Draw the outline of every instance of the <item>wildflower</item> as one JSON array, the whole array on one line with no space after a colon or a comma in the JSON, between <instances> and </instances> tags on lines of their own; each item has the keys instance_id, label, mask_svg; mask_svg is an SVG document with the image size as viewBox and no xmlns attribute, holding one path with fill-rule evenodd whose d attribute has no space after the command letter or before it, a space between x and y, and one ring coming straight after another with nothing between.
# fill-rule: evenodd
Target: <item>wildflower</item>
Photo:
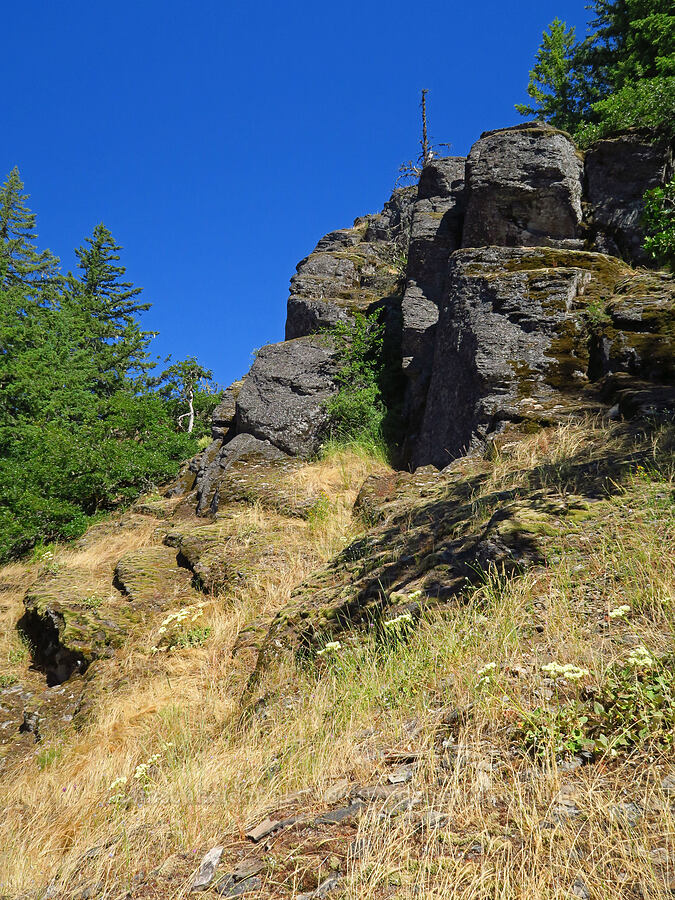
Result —
<instances>
[{"instance_id":1,"label":"wildflower","mask_svg":"<svg viewBox=\"0 0 675 900\"><path fill-rule=\"evenodd\" d=\"M639 646L630 651L627 658L627 664L632 667L637 668L649 668L653 666L655 662L654 658L646 648L642 646Z\"/></svg>"},{"instance_id":2,"label":"wildflower","mask_svg":"<svg viewBox=\"0 0 675 900\"><path fill-rule=\"evenodd\" d=\"M342 644L338 641L332 641L327 643L323 649L317 652L317 656L321 656L328 653L336 652L341 649Z\"/></svg>"},{"instance_id":3,"label":"wildflower","mask_svg":"<svg viewBox=\"0 0 675 900\"><path fill-rule=\"evenodd\" d=\"M618 607L612 610L608 614L608 618L612 620L614 619L625 618L629 614L631 610L630 606L626 604Z\"/></svg>"},{"instance_id":4,"label":"wildflower","mask_svg":"<svg viewBox=\"0 0 675 900\"><path fill-rule=\"evenodd\" d=\"M108 789L110 791L114 790L127 784L127 780L126 776L120 776L112 781Z\"/></svg>"},{"instance_id":5,"label":"wildflower","mask_svg":"<svg viewBox=\"0 0 675 900\"><path fill-rule=\"evenodd\" d=\"M405 612L394 618L384 621L383 625L386 628L394 628L400 626L404 624L413 624L413 618L411 614L407 612Z\"/></svg>"},{"instance_id":6,"label":"wildflower","mask_svg":"<svg viewBox=\"0 0 675 900\"><path fill-rule=\"evenodd\" d=\"M477 675L480 676L489 675L493 674L497 667L496 662L490 662L477 671Z\"/></svg>"},{"instance_id":7,"label":"wildflower","mask_svg":"<svg viewBox=\"0 0 675 900\"><path fill-rule=\"evenodd\" d=\"M561 665L555 662L550 663L542 666L542 670L554 678L560 678L571 681L577 681L590 674L588 669L581 668L570 664Z\"/></svg>"}]
</instances>

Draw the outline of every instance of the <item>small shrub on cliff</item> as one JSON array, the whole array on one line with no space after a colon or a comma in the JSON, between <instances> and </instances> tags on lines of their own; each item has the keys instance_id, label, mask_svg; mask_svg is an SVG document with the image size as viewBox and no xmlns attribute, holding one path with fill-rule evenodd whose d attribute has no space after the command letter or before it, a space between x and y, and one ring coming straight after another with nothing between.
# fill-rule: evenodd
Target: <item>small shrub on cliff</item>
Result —
<instances>
[{"instance_id":1,"label":"small shrub on cliff","mask_svg":"<svg viewBox=\"0 0 675 900\"><path fill-rule=\"evenodd\" d=\"M383 353L384 327L378 323L376 314L368 315L356 313L351 323L338 322L328 331L338 357L337 393L325 404L329 419L328 432L331 441L343 444L354 443L379 447L384 444L383 427L386 411L380 383L383 370Z\"/></svg>"},{"instance_id":2,"label":"small shrub on cliff","mask_svg":"<svg viewBox=\"0 0 675 900\"><path fill-rule=\"evenodd\" d=\"M666 185L649 191L645 195L644 219L647 236L644 242L644 248L657 262L675 270L675 178Z\"/></svg>"}]
</instances>

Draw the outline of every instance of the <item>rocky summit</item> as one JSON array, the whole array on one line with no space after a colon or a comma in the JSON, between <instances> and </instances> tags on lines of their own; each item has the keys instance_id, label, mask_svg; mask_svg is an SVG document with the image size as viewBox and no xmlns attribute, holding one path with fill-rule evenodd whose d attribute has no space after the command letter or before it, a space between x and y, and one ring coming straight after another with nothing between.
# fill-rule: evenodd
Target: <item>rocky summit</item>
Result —
<instances>
[{"instance_id":1,"label":"rocky summit","mask_svg":"<svg viewBox=\"0 0 675 900\"><path fill-rule=\"evenodd\" d=\"M0 611L7 667L0 674L0 896L38 900L185 897L193 893L270 898L666 898L674 892L673 611L675 600L675 276L654 267L644 250L643 195L673 175L673 144L645 131L615 134L581 152L563 131L536 123L484 133L464 157L429 157L413 186L395 189L383 208L323 237L291 278L284 340L260 348L247 375L224 392L213 414L210 440L173 481L94 524L83 537L0 569ZM364 315L381 327L392 451L389 458L329 442L330 405L345 387L340 335L356 334Z\"/></svg>"},{"instance_id":2,"label":"rocky summit","mask_svg":"<svg viewBox=\"0 0 675 900\"><path fill-rule=\"evenodd\" d=\"M668 275L650 275L632 267L644 263L641 199L646 190L665 183L673 168L673 146L645 135L629 134L597 142L584 155L567 134L537 123L488 132L478 140L467 157L432 158L422 170L418 185L396 190L381 213L357 219L353 227L328 233L299 265L290 285L285 342L262 348L243 383L232 388L227 431L219 420L212 445L192 467L211 484L228 464L222 449L237 435L248 434L293 456L310 457L318 451L325 433L327 400L335 389L336 362L325 333L338 321L349 322L355 313L380 313L405 380L399 466L412 469L428 464L441 468L465 453L482 448L509 428L557 421L570 410L615 405L606 388L608 375L626 373L665 386L671 376L673 284ZM628 319L619 312L633 306L636 315Z\"/></svg>"}]
</instances>

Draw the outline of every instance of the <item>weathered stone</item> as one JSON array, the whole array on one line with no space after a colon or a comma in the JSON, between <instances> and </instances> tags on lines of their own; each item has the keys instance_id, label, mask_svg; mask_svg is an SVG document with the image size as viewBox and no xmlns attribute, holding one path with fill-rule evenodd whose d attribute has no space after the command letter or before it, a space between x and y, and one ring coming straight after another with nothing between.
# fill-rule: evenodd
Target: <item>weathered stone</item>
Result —
<instances>
[{"instance_id":1,"label":"weathered stone","mask_svg":"<svg viewBox=\"0 0 675 900\"><path fill-rule=\"evenodd\" d=\"M601 308L599 319L593 330L593 355L591 376L597 378L608 373L625 372L635 377L665 384L671 383L675 378L675 278L665 273L636 272L619 281L615 291Z\"/></svg>"},{"instance_id":2,"label":"weathered stone","mask_svg":"<svg viewBox=\"0 0 675 900\"><path fill-rule=\"evenodd\" d=\"M88 591L79 574L65 570L42 578L27 592L24 601L25 612L17 627L29 639L35 666L45 673L48 685L56 685L85 670L93 660L112 655L115 648L121 646L131 625L136 621L137 614L125 598L100 597Z\"/></svg>"},{"instance_id":3,"label":"weathered stone","mask_svg":"<svg viewBox=\"0 0 675 900\"><path fill-rule=\"evenodd\" d=\"M251 434L261 440L267 440L286 453L305 457L314 454L320 446L327 419L325 403L335 391L334 378L336 370L334 352L324 339L316 337L305 337L262 348L242 386L237 403L237 432Z\"/></svg>"},{"instance_id":4,"label":"weathered stone","mask_svg":"<svg viewBox=\"0 0 675 900\"><path fill-rule=\"evenodd\" d=\"M218 883L215 888L215 892L222 896L229 898L238 897L254 891L259 891L262 886L262 881L261 877L256 875L239 881L234 881L231 877L227 877Z\"/></svg>"},{"instance_id":5,"label":"weathered stone","mask_svg":"<svg viewBox=\"0 0 675 900\"><path fill-rule=\"evenodd\" d=\"M580 154L569 136L547 125L528 124L484 133L468 155L466 171L468 196L462 247L501 246L553 246L579 249L583 246L579 241L582 212L583 165Z\"/></svg>"},{"instance_id":6,"label":"weathered stone","mask_svg":"<svg viewBox=\"0 0 675 900\"><path fill-rule=\"evenodd\" d=\"M340 886L341 876L338 874L327 877L315 890L298 895L297 900L320 900L325 897Z\"/></svg>"},{"instance_id":7,"label":"weathered stone","mask_svg":"<svg viewBox=\"0 0 675 900\"><path fill-rule=\"evenodd\" d=\"M281 827L281 822L270 818L267 818L260 823L246 832L246 837L256 844L277 830Z\"/></svg>"},{"instance_id":8,"label":"weathered stone","mask_svg":"<svg viewBox=\"0 0 675 900\"><path fill-rule=\"evenodd\" d=\"M361 813L366 805L361 801L357 800L348 806L334 810L330 810L319 816L314 821L314 825L327 824L338 824L356 819Z\"/></svg>"},{"instance_id":9,"label":"weathered stone","mask_svg":"<svg viewBox=\"0 0 675 900\"><path fill-rule=\"evenodd\" d=\"M211 432L213 440L221 440L225 438L235 423L236 415L236 402L243 380L239 380L230 385L225 391L219 404L214 410L212 414L212 421Z\"/></svg>"},{"instance_id":10,"label":"weathered stone","mask_svg":"<svg viewBox=\"0 0 675 900\"><path fill-rule=\"evenodd\" d=\"M587 151L585 161L586 188L588 204L588 220L593 233L594 249L621 257L633 264L647 265L651 261L642 247L645 235L641 220L644 207L643 198L646 191L665 183L673 167L673 148L666 139L656 139L647 133L631 133L599 141Z\"/></svg>"},{"instance_id":11,"label":"weathered stone","mask_svg":"<svg viewBox=\"0 0 675 900\"><path fill-rule=\"evenodd\" d=\"M191 574L176 564L176 553L168 547L149 547L125 554L117 563L113 584L135 604L147 607L165 608L177 599L189 596L191 592Z\"/></svg>"},{"instance_id":12,"label":"weathered stone","mask_svg":"<svg viewBox=\"0 0 675 900\"><path fill-rule=\"evenodd\" d=\"M413 208L405 290L401 305L402 317L401 351L403 368L407 380L404 413L407 444L413 442L420 422L429 381L435 329L443 298L449 255L461 246L462 228L464 209L464 183L465 161L463 157L435 158L423 169L420 179L417 199Z\"/></svg>"},{"instance_id":13,"label":"weathered stone","mask_svg":"<svg viewBox=\"0 0 675 900\"><path fill-rule=\"evenodd\" d=\"M198 871L193 879L192 890L196 892L206 890L211 883L215 874L216 869L221 859L224 850L224 846L216 846L207 852L202 860Z\"/></svg>"},{"instance_id":14,"label":"weathered stone","mask_svg":"<svg viewBox=\"0 0 675 900\"><path fill-rule=\"evenodd\" d=\"M579 403L579 393L589 382L588 330L581 312L600 297L607 301L620 277L626 273L621 263L599 254L541 248L515 249L493 248L455 252L448 277L447 298L438 326L431 379L422 427L410 457L414 467L431 463L442 468L454 458L479 447L508 422L554 421L569 410L570 403Z\"/></svg>"},{"instance_id":15,"label":"weathered stone","mask_svg":"<svg viewBox=\"0 0 675 900\"><path fill-rule=\"evenodd\" d=\"M256 470L262 465L285 459L286 454L267 440L260 440L249 433L238 434L227 443L215 441L211 444L202 458L196 479L197 515L216 514L220 500L220 491L224 477L236 466L238 471Z\"/></svg>"},{"instance_id":16,"label":"weathered stone","mask_svg":"<svg viewBox=\"0 0 675 900\"><path fill-rule=\"evenodd\" d=\"M339 321L348 322L355 312L366 312L379 307L389 295L399 295L402 272L400 266L407 247L412 203L416 188L410 187L395 191L381 213L356 220L353 228L334 231L320 240L314 252L300 262L291 281L287 312L285 338L289 340L326 330Z\"/></svg>"}]
</instances>

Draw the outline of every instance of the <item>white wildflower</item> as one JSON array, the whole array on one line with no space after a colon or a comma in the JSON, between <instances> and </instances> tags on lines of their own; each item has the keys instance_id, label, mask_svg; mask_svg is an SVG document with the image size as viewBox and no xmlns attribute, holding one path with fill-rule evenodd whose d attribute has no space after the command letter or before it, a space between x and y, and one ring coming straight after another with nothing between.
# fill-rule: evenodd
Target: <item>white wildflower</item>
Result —
<instances>
[{"instance_id":1,"label":"white wildflower","mask_svg":"<svg viewBox=\"0 0 675 900\"><path fill-rule=\"evenodd\" d=\"M331 653L336 652L341 649L342 644L338 641L333 641L327 643L323 649L317 652L317 656L321 656L327 653Z\"/></svg>"},{"instance_id":2,"label":"white wildflower","mask_svg":"<svg viewBox=\"0 0 675 900\"><path fill-rule=\"evenodd\" d=\"M384 621L383 624L385 628L392 628L397 627L403 624L413 624L413 618L411 614L407 612L405 612L394 618Z\"/></svg>"},{"instance_id":3,"label":"white wildflower","mask_svg":"<svg viewBox=\"0 0 675 900\"><path fill-rule=\"evenodd\" d=\"M637 668L649 668L653 666L655 662L654 658L646 648L642 646L639 646L630 651L627 658L627 665Z\"/></svg>"},{"instance_id":4,"label":"white wildflower","mask_svg":"<svg viewBox=\"0 0 675 900\"><path fill-rule=\"evenodd\" d=\"M627 605L622 605L612 610L608 614L608 618L611 619L625 618L629 614L631 610L631 606Z\"/></svg>"},{"instance_id":5,"label":"white wildflower","mask_svg":"<svg viewBox=\"0 0 675 900\"><path fill-rule=\"evenodd\" d=\"M110 791L116 790L117 788L125 786L127 783L127 776L120 776L112 781L107 789Z\"/></svg>"}]
</instances>

